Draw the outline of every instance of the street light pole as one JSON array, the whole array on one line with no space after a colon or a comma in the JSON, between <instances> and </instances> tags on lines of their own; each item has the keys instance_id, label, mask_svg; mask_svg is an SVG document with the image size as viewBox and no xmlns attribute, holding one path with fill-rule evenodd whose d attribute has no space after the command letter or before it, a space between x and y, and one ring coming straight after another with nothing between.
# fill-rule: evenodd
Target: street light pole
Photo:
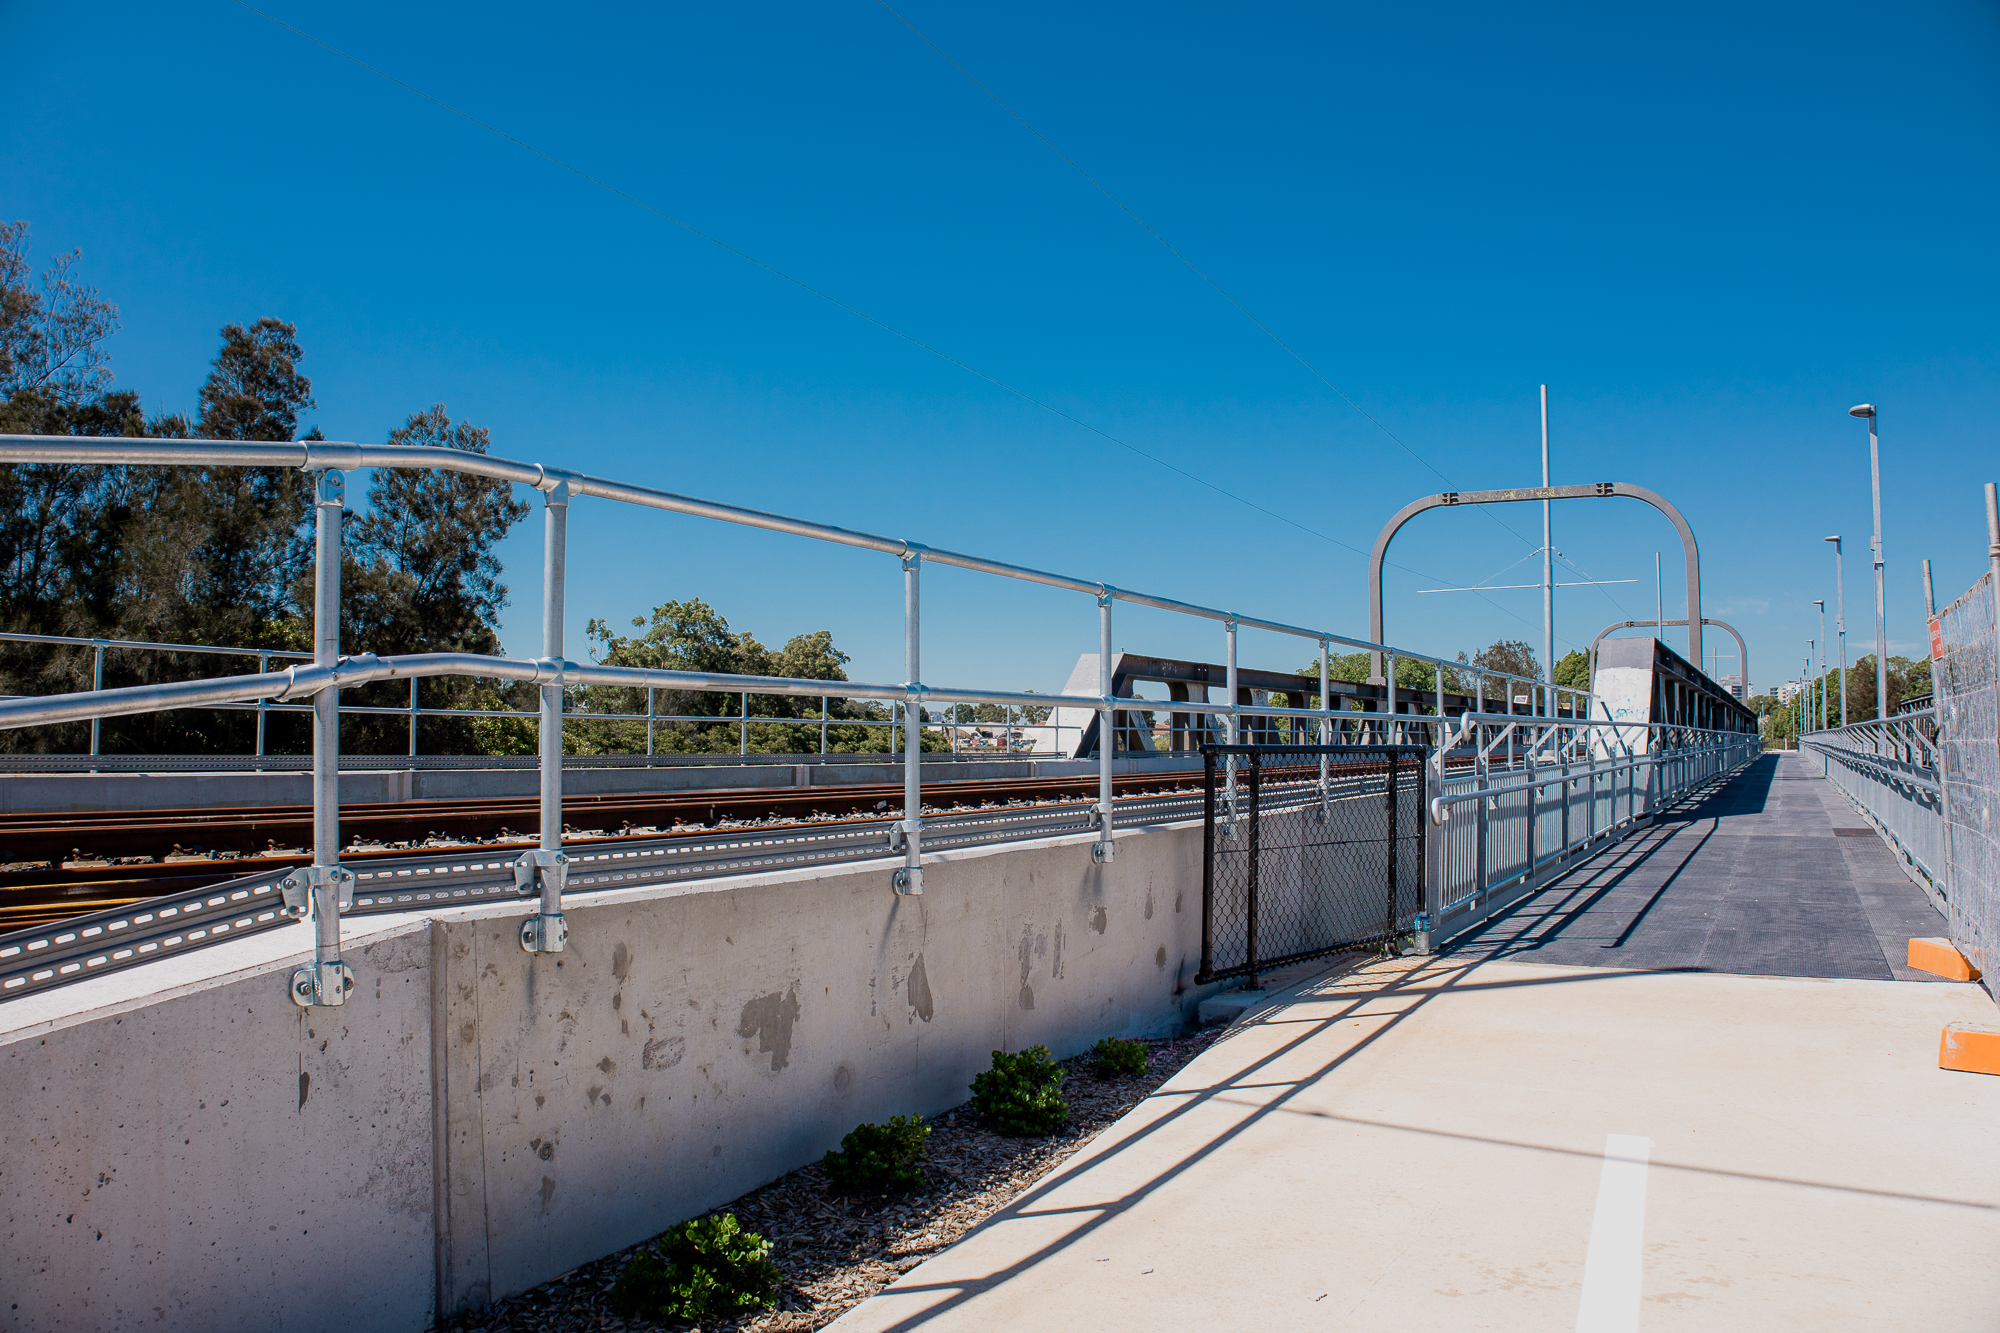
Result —
<instances>
[{"instance_id":1,"label":"street light pole","mask_svg":"<svg viewBox=\"0 0 2000 1333\"><path fill-rule=\"evenodd\" d=\"M1819 610L1818 667L1820 715L1820 729L1825 729L1828 723L1828 708L1824 684L1825 674L1825 628L1824 599L1814 599L1814 604Z\"/></svg>"},{"instance_id":2,"label":"street light pole","mask_svg":"<svg viewBox=\"0 0 2000 1333\"><path fill-rule=\"evenodd\" d=\"M1850 408L1849 415L1867 420L1869 433L1874 530L1872 544L1875 590L1876 633L1877 719L1887 717L1886 635L1884 613L1884 566L1882 542L1879 474L1878 411L1873 405L1863 403Z\"/></svg>"},{"instance_id":3,"label":"street light pole","mask_svg":"<svg viewBox=\"0 0 2000 1333\"><path fill-rule=\"evenodd\" d=\"M1807 730L1813 729L1814 711L1816 704L1813 671L1813 659L1816 643L1813 639L1809 639L1805 665L1806 690L1804 723Z\"/></svg>"},{"instance_id":4,"label":"street light pole","mask_svg":"<svg viewBox=\"0 0 2000 1333\"><path fill-rule=\"evenodd\" d=\"M1839 688L1841 692L1841 724L1844 728L1848 724L1847 703L1845 630L1844 625L1844 573L1842 555L1842 537L1835 535L1822 539L1833 544L1836 556L1836 630L1838 641Z\"/></svg>"}]
</instances>

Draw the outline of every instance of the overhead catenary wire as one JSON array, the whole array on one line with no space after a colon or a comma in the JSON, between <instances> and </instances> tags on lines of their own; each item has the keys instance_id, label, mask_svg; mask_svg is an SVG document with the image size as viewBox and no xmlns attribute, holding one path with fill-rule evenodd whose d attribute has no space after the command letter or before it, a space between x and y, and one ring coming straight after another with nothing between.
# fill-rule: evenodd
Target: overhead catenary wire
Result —
<instances>
[{"instance_id":1,"label":"overhead catenary wire","mask_svg":"<svg viewBox=\"0 0 2000 1333\"><path fill-rule=\"evenodd\" d=\"M239 7L270 22L593 185L729 253L1022 400L1226 498L1356 555L1367 555L1361 549L1309 525L1272 510L1148 452L1104 430L991 375L645 201L284 20L242 0L233 0ZM1428 578L1438 577L1391 561L1399 569ZM1495 602L1490 604L1516 619L1523 619Z\"/></svg>"}]
</instances>

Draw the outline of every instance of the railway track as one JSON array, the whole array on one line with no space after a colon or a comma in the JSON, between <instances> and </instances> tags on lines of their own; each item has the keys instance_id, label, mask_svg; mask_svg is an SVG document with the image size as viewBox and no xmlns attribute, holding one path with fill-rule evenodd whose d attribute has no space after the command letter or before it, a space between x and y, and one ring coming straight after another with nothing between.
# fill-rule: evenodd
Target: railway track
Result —
<instances>
[{"instance_id":1,"label":"railway track","mask_svg":"<svg viewBox=\"0 0 2000 1333\"><path fill-rule=\"evenodd\" d=\"M310 860L311 806L279 806L0 816L0 916L0 934L52 924L65 919L303 864ZM743 826L900 819L904 794L901 784L564 797L565 846L636 841ZM342 860L357 867L410 856L413 851L533 846L540 830L538 798L503 798L347 805L341 810ZM1097 779L1084 778L996 779L926 784L926 812L1095 800ZM1200 787L1200 772L1125 775L1113 781L1119 797Z\"/></svg>"},{"instance_id":2,"label":"railway track","mask_svg":"<svg viewBox=\"0 0 2000 1333\"><path fill-rule=\"evenodd\" d=\"M282 911L281 883L289 869L311 859L304 848L227 859L189 858L119 865L76 863L0 876L0 935L0 1000L35 994L76 980L297 923ZM900 786L812 792L774 791L599 799L586 808L626 815L637 809L683 815L703 811L715 825L682 819L669 830L625 824L620 831L568 830L562 842L571 862L566 890L572 896L779 869L833 869L899 861ZM512 861L537 838L526 832L480 840L427 838L421 846L344 847L341 861L356 874L352 917L520 900ZM935 852L1088 832L1096 827L1094 780L1040 779L1009 782L938 783L926 788L924 849ZM1122 828L1200 818L1205 803L1201 774L1183 771L1122 777L1116 783L1114 823ZM1264 810L1332 800L1380 799L1380 775L1336 763L1323 790L1315 770L1266 774ZM157 830L186 833L159 813L142 818L116 814L60 821L66 829L88 824L134 835L149 821ZM499 819L525 803L510 800L457 805L472 818ZM433 811L401 807L383 817L408 827L439 823ZM816 819L784 814L799 803L823 817L829 804L864 812Z\"/></svg>"}]
</instances>

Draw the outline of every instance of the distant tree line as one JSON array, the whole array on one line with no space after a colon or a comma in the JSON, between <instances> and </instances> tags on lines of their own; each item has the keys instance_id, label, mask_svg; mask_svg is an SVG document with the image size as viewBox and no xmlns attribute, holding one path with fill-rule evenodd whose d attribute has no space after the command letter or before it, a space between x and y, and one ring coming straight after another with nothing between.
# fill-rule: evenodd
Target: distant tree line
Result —
<instances>
[{"instance_id":1,"label":"distant tree line","mask_svg":"<svg viewBox=\"0 0 2000 1333\"><path fill-rule=\"evenodd\" d=\"M1840 673L1837 667L1807 681L1805 687L1787 701L1774 693L1756 696L1748 704L1759 717L1767 744L1790 745L1800 733L1817 729L1821 723L1820 700L1824 693L1827 725L1842 726ZM1892 716L1904 700L1929 695L1932 690L1931 659L1914 659L1892 654L1887 659L1886 683L1889 708ZM1846 723L1856 723L1876 719L1876 658L1870 653L1849 666L1846 672Z\"/></svg>"},{"instance_id":2,"label":"distant tree line","mask_svg":"<svg viewBox=\"0 0 2000 1333\"><path fill-rule=\"evenodd\" d=\"M312 646L313 508L310 478L297 468L95 466L0 464L0 631L303 652ZM115 388L104 345L118 329L118 308L75 277L76 251L34 273L26 223L0 224L0 433L271 441L297 439L301 413L317 407L295 326L273 318L226 326L193 415L145 412L137 392ZM509 598L496 545L530 512L508 483L441 470L374 469L364 501L343 513L342 651L499 653L498 616ZM600 619L589 630L602 662L843 682L847 658L823 629L769 650L700 600L665 602L634 636L613 635ZM254 748L255 714L243 710L184 710L103 720L104 753L247 754ZM92 648L0 643L0 694L27 695L87 690L92 686ZM738 748L738 695L662 691L655 711L717 720L656 727L657 750L711 752ZM419 739L423 753L532 753L538 741L532 718L423 717ZM255 671L257 658L112 649L105 656L106 688ZM761 753L818 750L818 699L752 695L750 749ZM532 685L440 677L419 683L424 709L535 710ZM488 453L491 434L434 406L412 413L390 443ZM889 729L855 724L889 717L886 706L832 699L828 749L849 753L887 749ZM347 753L403 754L409 743L406 717L351 714L341 724ZM570 751L644 753L645 722L576 722L565 727ZM76 752L87 747L88 723L0 732L0 751ZM645 690L573 689L566 704L580 715L646 711ZM309 719L301 714L267 714L267 753L308 753ZM385 682L342 693L344 705L408 706L408 684ZM927 750L950 743L935 731L923 737Z\"/></svg>"}]
</instances>

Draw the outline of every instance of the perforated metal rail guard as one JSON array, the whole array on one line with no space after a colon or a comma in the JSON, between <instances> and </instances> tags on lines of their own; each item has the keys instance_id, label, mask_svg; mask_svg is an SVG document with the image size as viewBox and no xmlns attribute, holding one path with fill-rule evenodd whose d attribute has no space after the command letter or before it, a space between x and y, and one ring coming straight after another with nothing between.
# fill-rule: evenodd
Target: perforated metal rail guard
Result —
<instances>
[{"instance_id":1,"label":"perforated metal rail guard","mask_svg":"<svg viewBox=\"0 0 2000 1333\"><path fill-rule=\"evenodd\" d=\"M0 1001L43 992L65 984L288 925L297 919L284 913L280 887L288 871L267 869L257 875L0 936ZM570 843L570 892L604 892L773 870L843 865L901 856L899 817L818 824L761 826L652 839ZM361 916L521 900L513 865L527 842L470 847L399 859L356 862L353 907L343 916ZM941 851L1095 831L1097 811L1085 801L925 813L927 849ZM1202 815L1203 793L1191 790L1117 798L1119 828L1192 820Z\"/></svg>"},{"instance_id":2,"label":"perforated metal rail guard","mask_svg":"<svg viewBox=\"0 0 2000 1333\"><path fill-rule=\"evenodd\" d=\"M1205 747L1202 954L1197 982L1245 975L1354 948L1392 941L1411 929L1425 906L1425 748L1415 746Z\"/></svg>"}]
</instances>

